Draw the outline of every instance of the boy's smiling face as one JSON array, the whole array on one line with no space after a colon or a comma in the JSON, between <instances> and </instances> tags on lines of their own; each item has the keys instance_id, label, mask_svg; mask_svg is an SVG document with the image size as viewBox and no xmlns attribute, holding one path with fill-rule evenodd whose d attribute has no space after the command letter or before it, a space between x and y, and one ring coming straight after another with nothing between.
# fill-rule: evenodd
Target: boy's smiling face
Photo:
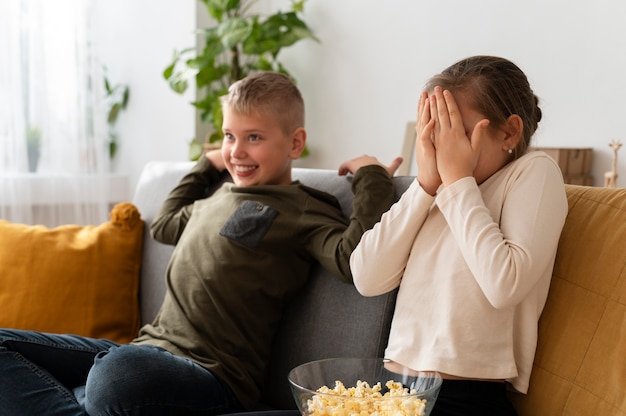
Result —
<instances>
[{"instance_id":1,"label":"boy's smiling face","mask_svg":"<svg viewBox=\"0 0 626 416\"><path fill-rule=\"evenodd\" d=\"M306 138L305 128L299 128L287 136L282 128L272 117L256 112L249 114L242 114L226 106L223 110L223 124L224 140L222 146L222 156L226 166L236 186L271 185L283 185L292 183L291 174L292 160L297 159L303 150Z\"/></svg>"}]
</instances>

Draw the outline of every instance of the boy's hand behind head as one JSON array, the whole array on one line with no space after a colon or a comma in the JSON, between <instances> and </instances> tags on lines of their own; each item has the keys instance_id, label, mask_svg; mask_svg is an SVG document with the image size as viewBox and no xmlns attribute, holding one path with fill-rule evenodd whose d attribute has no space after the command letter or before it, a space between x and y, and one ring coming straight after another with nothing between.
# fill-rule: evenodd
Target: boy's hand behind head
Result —
<instances>
[{"instance_id":1,"label":"boy's hand behind head","mask_svg":"<svg viewBox=\"0 0 626 416\"><path fill-rule=\"evenodd\" d=\"M391 164L387 166L378 161L374 156L363 155L356 158L347 161L342 163L339 168L338 173L341 176L349 174L347 173L355 174L361 167L371 165L377 165L383 167L388 173L390 177L393 177L396 171L403 161L402 157L397 157L393 160Z\"/></svg>"},{"instance_id":2,"label":"boy's hand behind head","mask_svg":"<svg viewBox=\"0 0 626 416\"><path fill-rule=\"evenodd\" d=\"M215 150L206 151L205 156L218 171L222 171L226 169L226 166L224 160L222 156L221 149L213 149Z\"/></svg>"}]
</instances>

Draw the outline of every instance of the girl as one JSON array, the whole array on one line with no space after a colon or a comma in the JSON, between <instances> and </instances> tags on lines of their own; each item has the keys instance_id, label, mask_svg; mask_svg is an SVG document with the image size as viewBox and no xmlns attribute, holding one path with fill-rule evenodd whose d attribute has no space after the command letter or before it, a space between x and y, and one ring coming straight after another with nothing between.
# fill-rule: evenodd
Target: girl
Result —
<instances>
[{"instance_id":1,"label":"girl","mask_svg":"<svg viewBox=\"0 0 626 416\"><path fill-rule=\"evenodd\" d=\"M416 161L419 169L416 180L374 228L364 234L350 261L356 287L364 296L374 296L399 288L386 356L391 362L391 367L402 365L417 370L433 370L441 372L444 382L432 415L516 415L506 396L507 385L524 394L527 390L537 341L537 323L547 296L559 237L568 210L562 175L556 163L543 152L527 152L531 138L541 118L538 102L523 72L512 62L498 57L476 56L459 61L431 79L419 99L416 128Z\"/></svg>"}]
</instances>

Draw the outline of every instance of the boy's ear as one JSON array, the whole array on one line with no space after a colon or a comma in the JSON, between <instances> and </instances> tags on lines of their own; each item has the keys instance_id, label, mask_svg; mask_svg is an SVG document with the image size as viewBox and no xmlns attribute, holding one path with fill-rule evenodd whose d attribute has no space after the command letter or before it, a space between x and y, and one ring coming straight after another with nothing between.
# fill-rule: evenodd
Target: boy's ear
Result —
<instances>
[{"instance_id":1,"label":"boy's ear","mask_svg":"<svg viewBox=\"0 0 626 416\"><path fill-rule=\"evenodd\" d=\"M514 149L522 138L523 136L523 127L524 129L523 121L519 115L515 114L509 116L505 123L502 130L506 133L504 140L506 148L505 150Z\"/></svg>"},{"instance_id":2,"label":"boy's ear","mask_svg":"<svg viewBox=\"0 0 626 416\"><path fill-rule=\"evenodd\" d=\"M306 130L302 127L295 129L291 135L292 145L291 150L289 155L293 159L298 159L304 150L306 142Z\"/></svg>"}]
</instances>

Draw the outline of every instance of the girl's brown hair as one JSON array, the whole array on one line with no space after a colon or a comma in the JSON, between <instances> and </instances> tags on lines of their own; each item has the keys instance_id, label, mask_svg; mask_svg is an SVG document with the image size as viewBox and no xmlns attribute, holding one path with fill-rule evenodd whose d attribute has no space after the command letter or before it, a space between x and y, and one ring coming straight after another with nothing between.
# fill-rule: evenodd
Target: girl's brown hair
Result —
<instances>
[{"instance_id":1,"label":"girl's brown hair","mask_svg":"<svg viewBox=\"0 0 626 416\"><path fill-rule=\"evenodd\" d=\"M490 120L490 126L497 128L503 125L511 115L515 114L519 116L523 122L523 134L513 153L514 159L525 154L530 145L531 137L535 132L542 117L542 113L538 105L538 99L532 90L526 76L520 68L510 61L503 58L492 56L474 56L462 60L452 65L430 79L426 85L426 91L432 91L436 85L453 93L466 93L471 106Z\"/></svg>"}]
</instances>

